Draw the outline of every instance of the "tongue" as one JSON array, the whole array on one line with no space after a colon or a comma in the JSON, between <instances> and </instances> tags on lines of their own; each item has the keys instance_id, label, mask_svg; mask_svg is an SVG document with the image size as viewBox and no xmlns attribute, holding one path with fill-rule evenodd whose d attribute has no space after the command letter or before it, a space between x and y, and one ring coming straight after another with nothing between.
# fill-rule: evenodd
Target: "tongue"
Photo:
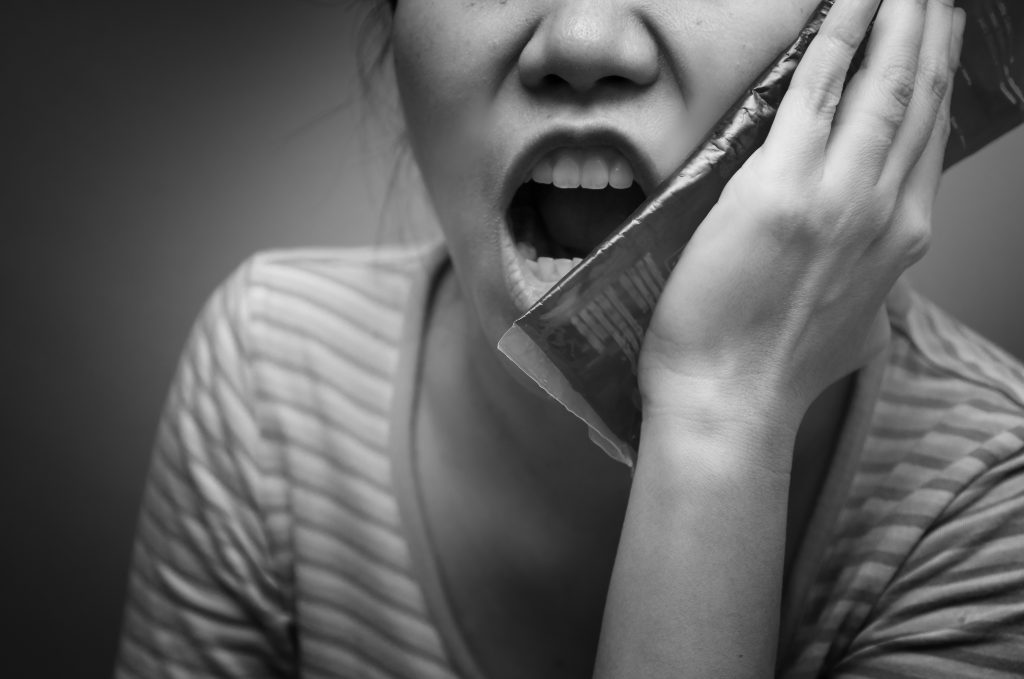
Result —
<instances>
[{"instance_id":1,"label":"tongue","mask_svg":"<svg viewBox=\"0 0 1024 679\"><path fill-rule=\"evenodd\" d=\"M644 194L635 183L628 189L621 190L609 188L601 190L583 189L559 189L546 184L540 192L537 201L537 208L550 237L565 248L583 255L588 254L608 236L643 202Z\"/></svg>"}]
</instances>

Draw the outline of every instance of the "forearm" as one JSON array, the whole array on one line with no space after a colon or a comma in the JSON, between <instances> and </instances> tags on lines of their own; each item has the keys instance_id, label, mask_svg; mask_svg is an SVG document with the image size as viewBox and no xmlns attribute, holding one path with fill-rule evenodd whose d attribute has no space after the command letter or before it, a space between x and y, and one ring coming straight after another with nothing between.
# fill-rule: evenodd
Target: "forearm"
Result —
<instances>
[{"instance_id":1,"label":"forearm","mask_svg":"<svg viewBox=\"0 0 1024 679\"><path fill-rule=\"evenodd\" d=\"M796 428L747 421L722 424L706 422L696 426L669 418L659 418L645 422L638 463L607 600L595 674L596 678L657 677L768 677L773 676L783 569L789 476L788 465ZM755 459L784 461L776 467L750 463Z\"/></svg>"}]
</instances>

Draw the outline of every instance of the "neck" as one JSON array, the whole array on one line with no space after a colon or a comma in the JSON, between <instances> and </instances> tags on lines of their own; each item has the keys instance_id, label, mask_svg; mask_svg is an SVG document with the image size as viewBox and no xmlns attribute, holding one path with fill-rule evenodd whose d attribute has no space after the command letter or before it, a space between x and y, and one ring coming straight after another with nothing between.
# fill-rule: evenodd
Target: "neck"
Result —
<instances>
[{"instance_id":1,"label":"neck","mask_svg":"<svg viewBox=\"0 0 1024 679\"><path fill-rule=\"evenodd\" d=\"M422 354L420 390L414 435L416 478L422 492L422 505L444 579L459 585L450 589L452 607L471 647L487 672L496 676L549 676L554 663L564 664L558 675L588 676L596 648L603 606L629 490L629 476L624 467L608 458L590 443L585 426L550 398L520 380L481 329L449 269L432 296Z\"/></svg>"},{"instance_id":2,"label":"neck","mask_svg":"<svg viewBox=\"0 0 1024 679\"><path fill-rule=\"evenodd\" d=\"M448 421L462 427L475 422L475 430L493 432L501 445L480 446L473 451L479 463L490 464L487 455L505 455L509 449L515 450L514 463L526 466L529 471L542 472L538 477L553 481L562 478L557 472L580 474L580 463L606 457L589 438L586 425L546 394L496 349L480 327L452 272L448 270L442 277L431 308L424 348L424 390L450 409ZM850 376L831 386L811 407L803 421L794 454L794 482L805 488L804 481L815 491L827 468L848 404L854 378ZM459 451L452 447L448 454L457 455Z\"/></svg>"},{"instance_id":3,"label":"neck","mask_svg":"<svg viewBox=\"0 0 1024 679\"><path fill-rule=\"evenodd\" d=\"M432 395L447 395L448 401L464 422L473 421L496 433L501 446L487 446L487 453L502 454L511 447L515 449L517 463L544 470L543 478L555 478L560 467L578 472L580 458L605 457L589 439L586 426L534 384L495 347L477 323L469 303L462 294L455 276L449 270L439 283L430 315L424 351L424 389Z\"/></svg>"}]
</instances>

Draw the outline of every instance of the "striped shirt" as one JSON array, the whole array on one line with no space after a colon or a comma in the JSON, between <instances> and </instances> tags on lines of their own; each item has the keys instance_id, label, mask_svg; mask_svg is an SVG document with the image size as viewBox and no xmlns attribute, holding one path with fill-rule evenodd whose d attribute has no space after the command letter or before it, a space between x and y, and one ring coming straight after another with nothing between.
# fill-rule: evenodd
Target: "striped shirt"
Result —
<instances>
[{"instance_id":1,"label":"striped shirt","mask_svg":"<svg viewBox=\"0 0 1024 679\"><path fill-rule=\"evenodd\" d=\"M251 259L219 289L205 308L188 342L159 428L138 528L117 668L117 677L311 677L423 678L482 677L447 602L425 528L412 468L409 424L425 310L446 259L442 249L378 248L267 253ZM779 677L813 677L1024 677L1024 368L914 294L904 291L890 310L894 332L889 353L861 372L832 466L787 580L780 637Z\"/></svg>"}]
</instances>

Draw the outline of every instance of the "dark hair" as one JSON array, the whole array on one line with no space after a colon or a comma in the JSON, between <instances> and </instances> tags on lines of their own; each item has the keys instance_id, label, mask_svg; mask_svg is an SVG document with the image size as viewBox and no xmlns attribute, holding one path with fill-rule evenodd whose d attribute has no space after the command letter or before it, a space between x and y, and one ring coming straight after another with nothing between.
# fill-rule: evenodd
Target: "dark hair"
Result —
<instances>
[{"instance_id":1,"label":"dark hair","mask_svg":"<svg viewBox=\"0 0 1024 679\"><path fill-rule=\"evenodd\" d=\"M364 12L360 18L360 29L357 48L357 65L362 95L368 111L372 111L379 121L383 112L384 119L400 120L400 113L395 117L381 107L387 108L397 103L389 97L395 93L386 86L380 88L382 81L387 82L394 77L390 70L392 16L397 6L397 0L374 0L367 2L363 1ZM378 218L377 245L396 240L400 242L421 240L424 234L415 232L412 226L417 220L409 220L407 213L410 207L422 207L415 197L405 198L409 171L413 166L411 151L403 126L399 122L392 141L394 158L386 190L386 198ZM383 100L376 98L383 93Z\"/></svg>"},{"instance_id":2,"label":"dark hair","mask_svg":"<svg viewBox=\"0 0 1024 679\"><path fill-rule=\"evenodd\" d=\"M378 246L391 241L420 241L423 235L410 230L412 221L405 214L410 203L395 199L403 199L407 172L412 166L411 151L394 97L393 78L390 68L392 15L398 0L339 0L328 4L340 4L359 25L354 53L358 90L338 104L293 132L288 137L297 136L346 109L356 108L363 124L369 121L368 114L377 123L383 122L386 129L390 127L391 135L373 139L375 145L390 145L394 157L385 191L386 197L379 213L375 239ZM414 206L420 207L412 197Z\"/></svg>"}]
</instances>

